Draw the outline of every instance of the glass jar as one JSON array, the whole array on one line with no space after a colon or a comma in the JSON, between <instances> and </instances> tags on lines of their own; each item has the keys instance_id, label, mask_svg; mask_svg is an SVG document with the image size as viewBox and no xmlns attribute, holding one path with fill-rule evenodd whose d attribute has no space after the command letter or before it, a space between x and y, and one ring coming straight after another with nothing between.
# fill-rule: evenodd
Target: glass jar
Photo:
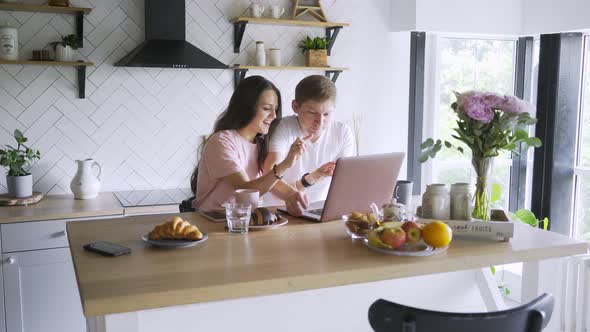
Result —
<instances>
[{"instance_id":1,"label":"glass jar","mask_svg":"<svg viewBox=\"0 0 590 332\"><path fill-rule=\"evenodd\" d=\"M427 186L426 191L423 196L422 201L422 217L427 218L439 219L446 220L450 219L450 199L449 192L446 184L431 184Z\"/></svg>"},{"instance_id":2,"label":"glass jar","mask_svg":"<svg viewBox=\"0 0 590 332\"><path fill-rule=\"evenodd\" d=\"M473 190L473 185L466 183L456 183L451 185L451 189L450 193L451 199L451 219L456 220L467 220L471 219L471 215L473 208L472 204Z\"/></svg>"}]
</instances>

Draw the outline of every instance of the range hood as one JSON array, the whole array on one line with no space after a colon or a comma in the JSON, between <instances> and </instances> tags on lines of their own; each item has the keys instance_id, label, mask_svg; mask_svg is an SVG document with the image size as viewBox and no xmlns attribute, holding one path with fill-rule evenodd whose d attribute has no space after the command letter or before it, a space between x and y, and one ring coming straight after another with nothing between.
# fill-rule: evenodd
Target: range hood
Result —
<instances>
[{"instance_id":1,"label":"range hood","mask_svg":"<svg viewBox=\"0 0 590 332\"><path fill-rule=\"evenodd\" d=\"M185 40L185 0L145 0L145 41L116 63L115 66L132 67L188 68L226 69L229 67Z\"/></svg>"}]
</instances>

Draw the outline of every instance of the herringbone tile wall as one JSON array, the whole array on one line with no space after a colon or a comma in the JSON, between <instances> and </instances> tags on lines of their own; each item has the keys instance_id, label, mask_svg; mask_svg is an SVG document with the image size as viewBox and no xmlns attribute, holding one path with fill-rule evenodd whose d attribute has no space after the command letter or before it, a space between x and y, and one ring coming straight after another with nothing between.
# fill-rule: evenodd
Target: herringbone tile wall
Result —
<instances>
[{"instance_id":1,"label":"herringbone tile wall","mask_svg":"<svg viewBox=\"0 0 590 332\"><path fill-rule=\"evenodd\" d=\"M73 5L95 8L84 20L84 48L78 51L78 58L95 62L96 66L87 70L86 99L77 99L76 73L73 68L60 67L0 65L0 144L11 144L13 129L20 128L30 140L30 144L42 152L42 159L32 166L35 190L53 194L70 193L69 183L76 171L75 160L92 157L103 166L102 191L120 190L187 187L189 176L196 162L196 152L201 135L210 133L215 118L225 106L233 90L233 72L228 70L155 69L114 67L113 64L143 40L143 0L73 0ZM253 25L247 27L240 54L233 54L233 26L228 19L246 13L252 1L244 0L186 0L187 40L227 64L253 64L254 40L264 40L267 47L281 47L283 64L300 65L304 60L295 45L306 35L323 35L323 29ZM20 59L30 58L31 51L74 31L74 16L43 13L0 12L0 21L19 28ZM250 72L274 80L283 93L284 109L289 113L294 87L299 80L313 72L281 71ZM365 1L324 0L323 4L330 20L349 22L355 19L356 8ZM352 67L349 49L353 48L351 33L354 25L341 31L330 61L335 65ZM337 118L350 123L351 112L338 110ZM289 15L291 1L261 0L286 6ZM0 192L6 192L5 177L0 175ZM350 79L345 72L337 83ZM29 3L44 3L44 0L34 0Z\"/></svg>"}]
</instances>

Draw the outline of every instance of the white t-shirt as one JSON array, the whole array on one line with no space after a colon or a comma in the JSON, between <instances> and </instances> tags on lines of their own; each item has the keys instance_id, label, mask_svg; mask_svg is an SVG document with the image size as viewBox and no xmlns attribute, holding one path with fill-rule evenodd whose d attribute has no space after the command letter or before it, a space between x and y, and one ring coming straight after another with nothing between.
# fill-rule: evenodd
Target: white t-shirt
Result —
<instances>
[{"instance_id":1,"label":"white t-shirt","mask_svg":"<svg viewBox=\"0 0 590 332\"><path fill-rule=\"evenodd\" d=\"M283 175L283 180L292 185L298 180L300 180L303 174L312 172L321 166L328 162L334 162L341 157L352 156L354 153L354 137L351 130L346 124L336 121L332 121L328 127L323 131L319 138L315 143L310 140L306 140L306 150L302 157L289 169ZM271 138L269 152L278 152L280 162L285 158L291 145L297 137L302 137L306 136L301 130L296 114L283 118ZM310 187L304 189L310 202L321 201L326 199L330 184L331 178L327 176ZM269 192L263 198L263 203L268 206L277 205L282 205L285 203Z\"/></svg>"}]
</instances>

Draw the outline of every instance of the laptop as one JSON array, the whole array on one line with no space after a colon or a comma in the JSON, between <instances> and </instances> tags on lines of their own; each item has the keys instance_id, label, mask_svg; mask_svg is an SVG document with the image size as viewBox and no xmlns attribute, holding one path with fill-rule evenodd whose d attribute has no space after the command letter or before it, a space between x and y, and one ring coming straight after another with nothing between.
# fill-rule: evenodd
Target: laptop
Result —
<instances>
[{"instance_id":1,"label":"laptop","mask_svg":"<svg viewBox=\"0 0 590 332\"><path fill-rule=\"evenodd\" d=\"M344 157L337 160L335 169L326 200L312 203L301 217L320 222L339 219L344 215L354 211L363 212L369 212L372 201L380 206L385 203L391 201L395 185L405 156L403 152L352 157ZM287 214L286 208L282 207L277 210Z\"/></svg>"}]
</instances>

